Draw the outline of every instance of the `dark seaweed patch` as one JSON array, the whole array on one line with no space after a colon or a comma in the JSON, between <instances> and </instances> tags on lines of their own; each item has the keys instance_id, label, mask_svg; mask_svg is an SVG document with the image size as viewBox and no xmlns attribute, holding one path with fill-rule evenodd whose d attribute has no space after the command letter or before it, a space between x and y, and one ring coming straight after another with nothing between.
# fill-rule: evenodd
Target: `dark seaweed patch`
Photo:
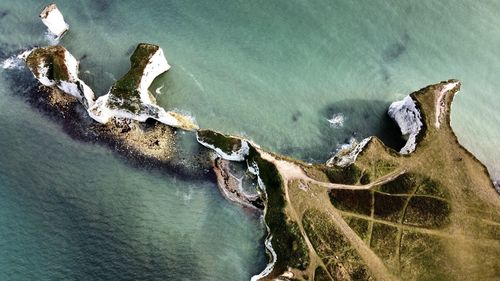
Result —
<instances>
[{"instance_id":1,"label":"dark seaweed patch","mask_svg":"<svg viewBox=\"0 0 500 281\"><path fill-rule=\"evenodd\" d=\"M382 77L385 82L388 83L391 77L390 74L389 69L388 71L387 67L382 67L380 71Z\"/></svg>"},{"instance_id":2,"label":"dark seaweed patch","mask_svg":"<svg viewBox=\"0 0 500 281\"><path fill-rule=\"evenodd\" d=\"M385 49L384 49L383 53L383 57L384 61L393 61L398 59L406 50L406 46L401 42L398 42L394 43Z\"/></svg>"},{"instance_id":3,"label":"dark seaweed patch","mask_svg":"<svg viewBox=\"0 0 500 281\"><path fill-rule=\"evenodd\" d=\"M108 12L106 11L110 8L113 1L111 0L93 0L92 3L98 7L98 11L103 12Z\"/></svg>"}]
</instances>

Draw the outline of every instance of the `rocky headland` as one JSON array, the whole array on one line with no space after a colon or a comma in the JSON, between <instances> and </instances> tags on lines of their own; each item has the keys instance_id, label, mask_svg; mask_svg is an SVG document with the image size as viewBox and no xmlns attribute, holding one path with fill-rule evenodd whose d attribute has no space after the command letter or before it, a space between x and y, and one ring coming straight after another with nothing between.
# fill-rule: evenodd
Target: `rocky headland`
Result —
<instances>
[{"instance_id":1,"label":"rocky headland","mask_svg":"<svg viewBox=\"0 0 500 281\"><path fill-rule=\"evenodd\" d=\"M79 63L63 46L36 48L24 52L17 58L24 61L39 85L21 69L11 69L13 84L29 84L26 96L29 102L63 124L65 130L79 139L104 143L132 160L140 166L154 166L187 178L202 178L214 175L222 194L231 201L262 213L268 232L265 245L269 255L269 264L254 280L493 280L500 275L497 259L500 254L500 199L485 166L460 145L450 125L450 111L453 98L460 88L460 81L450 80L426 87L391 105L388 113L399 126L408 142L399 152L386 146L377 137L370 137L345 148L324 164L312 164L267 151L248 139L207 129L199 130L192 117L165 110L156 103L148 88L156 77L170 68L160 46L140 43L132 56L130 70L103 95L96 99L92 90L78 77ZM179 131L186 131L201 144L197 152L185 152L178 141ZM47 7L42 14L62 27L64 20L57 9ZM63 28L53 28L47 25L54 34L64 34Z\"/></svg>"}]
</instances>

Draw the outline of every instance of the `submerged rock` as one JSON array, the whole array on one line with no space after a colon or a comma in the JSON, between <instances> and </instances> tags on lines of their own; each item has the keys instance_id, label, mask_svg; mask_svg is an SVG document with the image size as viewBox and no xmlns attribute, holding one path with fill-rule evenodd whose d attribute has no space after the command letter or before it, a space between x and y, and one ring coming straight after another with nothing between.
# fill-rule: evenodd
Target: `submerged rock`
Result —
<instances>
[{"instance_id":1,"label":"submerged rock","mask_svg":"<svg viewBox=\"0 0 500 281\"><path fill-rule=\"evenodd\" d=\"M66 23L62 14L56 5L57 4L51 4L46 6L39 15L42 21L47 27L49 32L53 35L55 39L60 39L66 32L69 28L69 25Z\"/></svg>"},{"instance_id":2,"label":"submerged rock","mask_svg":"<svg viewBox=\"0 0 500 281\"><path fill-rule=\"evenodd\" d=\"M35 77L42 85L50 87L56 87L66 93L76 97L87 109L94 104L94 92L78 77L79 73L79 63L63 46L49 46L51 47L37 48L25 53L24 57L28 67Z\"/></svg>"},{"instance_id":3,"label":"submerged rock","mask_svg":"<svg viewBox=\"0 0 500 281\"><path fill-rule=\"evenodd\" d=\"M167 125L187 130L193 130L198 128L191 117L172 111L166 111L161 107L156 104L155 100L148 91L149 86L157 76L167 71L170 67L160 47L155 45L142 43L137 46L131 57L131 68L125 75L114 84L106 95L99 97L93 107L89 109L90 116L97 121L104 124L109 122L113 118L133 119L144 123L149 117Z\"/></svg>"}]
</instances>

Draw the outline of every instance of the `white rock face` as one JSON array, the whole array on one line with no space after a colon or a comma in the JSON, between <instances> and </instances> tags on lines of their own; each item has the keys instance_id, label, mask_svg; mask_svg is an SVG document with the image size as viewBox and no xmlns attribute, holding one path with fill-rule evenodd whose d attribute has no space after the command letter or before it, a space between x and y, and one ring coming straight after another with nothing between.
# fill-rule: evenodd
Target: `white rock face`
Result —
<instances>
[{"instance_id":1,"label":"white rock face","mask_svg":"<svg viewBox=\"0 0 500 281\"><path fill-rule=\"evenodd\" d=\"M170 126L182 128L184 122L179 117L180 114L171 111L167 112L162 107L152 104L142 104L139 113L135 114L123 109L109 107L110 92L107 94L98 98L94 104L88 111L90 117L100 123L105 124L114 118L135 120L141 122L145 122L149 117ZM182 116L194 123L194 121L191 117L183 115Z\"/></svg>"},{"instance_id":2,"label":"white rock face","mask_svg":"<svg viewBox=\"0 0 500 281\"><path fill-rule=\"evenodd\" d=\"M449 92L453 90L458 86L460 86L460 82L458 81L457 81L445 84L437 95L436 98L436 102L435 106L436 110L435 117L435 121L434 126L439 129L441 124L442 114L445 110L445 105L444 98L447 94Z\"/></svg>"},{"instance_id":3,"label":"white rock face","mask_svg":"<svg viewBox=\"0 0 500 281\"><path fill-rule=\"evenodd\" d=\"M143 75L140 82L139 89L141 100L144 103L149 104L153 103L150 98L148 91L148 89L156 77L165 72L169 70L171 67L168 63L162 49L160 47L156 52L150 59L145 69L144 70Z\"/></svg>"},{"instance_id":4,"label":"white rock face","mask_svg":"<svg viewBox=\"0 0 500 281\"><path fill-rule=\"evenodd\" d=\"M420 113L416 106L415 102L413 100L410 96L406 96L403 100L394 102L389 106L388 112L389 116L397 123L400 128L402 135L408 139L405 145L399 152L403 154L408 154L414 151L416 147L416 138L421 129L423 125Z\"/></svg>"},{"instance_id":5,"label":"white rock face","mask_svg":"<svg viewBox=\"0 0 500 281\"><path fill-rule=\"evenodd\" d=\"M498 180L493 180L493 182L495 189L497 192L498 193L500 194L500 179L496 179Z\"/></svg>"},{"instance_id":6,"label":"white rock face","mask_svg":"<svg viewBox=\"0 0 500 281\"><path fill-rule=\"evenodd\" d=\"M371 136L362 140L359 144L353 139L350 144L344 145L336 155L327 161L326 165L330 166L337 165L335 166L345 167L355 162L360 152L361 152L371 139Z\"/></svg>"},{"instance_id":7,"label":"white rock face","mask_svg":"<svg viewBox=\"0 0 500 281\"><path fill-rule=\"evenodd\" d=\"M42 21L47 27L50 33L57 39L61 38L64 34L69 28L69 25L66 23L62 14L55 4L50 4L44 8L40 14L40 17Z\"/></svg>"},{"instance_id":8,"label":"white rock face","mask_svg":"<svg viewBox=\"0 0 500 281\"><path fill-rule=\"evenodd\" d=\"M73 55L66 50L64 54L65 54L65 61L70 77L69 81L60 81L57 86L65 92L78 98L87 109L92 106L94 102L95 98L94 92L87 86L85 82L78 77L79 73L79 63Z\"/></svg>"},{"instance_id":9,"label":"white rock face","mask_svg":"<svg viewBox=\"0 0 500 281\"><path fill-rule=\"evenodd\" d=\"M274 268L277 259L277 255L275 251L272 246L272 236L268 235L265 240L265 247L268 252L271 256L271 260L270 261L266 266L264 270L260 273L251 277L251 281L256 281L260 280L270 274ZM268 233L270 233L270 230L266 223L267 234Z\"/></svg>"},{"instance_id":10,"label":"white rock face","mask_svg":"<svg viewBox=\"0 0 500 281\"><path fill-rule=\"evenodd\" d=\"M61 46L55 46L45 49L48 50L53 47L54 56L57 56L60 50L64 50L63 54L64 58L64 62L67 72L68 79L62 80L54 80L54 78L49 76L49 62L46 62L44 57L36 61L37 65L36 64L37 72L32 72L37 80L44 86L53 87L55 86L64 92L75 97L87 108L93 105L95 97L94 92L78 77L79 73L79 63L74 56ZM33 52L38 52L35 48L34 50L25 52L19 56L26 60L30 60L29 55ZM31 69L36 66L31 65ZM26 62L30 65L33 62L30 63Z\"/></svg>"},{"instance_id":11,"label":"white rock face","mask_svg":"<svg viewBox=\"0 0 500 281\"><path fill-rule=\"evenodd\" d=\"M241 145L240 149L236 151L232 151L231 154L228 154L221 149L200 139L198 135L197 136L197 141L204 146L213 150L219 155L222 159L230 161L244 161L249 154L249 145L247 141L242 139L241 140Z\"/></svg>"},{"instance_id":12,"label":"white rock face","mask_svg":"<svg viewBox=\"0 0 500 281\"><path fill-rule=\"evenodd\" d=\"M103 124L107 123L113 118L131 119L143 122L150 118L154 119L169 126L182 128L188 130L197 128L193 118L173 111L166 111L161 107L155 104L150 95L148 89L156 77L170 69L170 66L167 61L161 48L159 48L150 58L144 69L140 82L137 88L141 100L137 103L138 111L134 113L126 109L115 106L112 104L122 104L121 98L114 96L111 90L105 95L98 98L93 106L88 111L90 116L95 120Z\"/></svg>"}]
</instances>

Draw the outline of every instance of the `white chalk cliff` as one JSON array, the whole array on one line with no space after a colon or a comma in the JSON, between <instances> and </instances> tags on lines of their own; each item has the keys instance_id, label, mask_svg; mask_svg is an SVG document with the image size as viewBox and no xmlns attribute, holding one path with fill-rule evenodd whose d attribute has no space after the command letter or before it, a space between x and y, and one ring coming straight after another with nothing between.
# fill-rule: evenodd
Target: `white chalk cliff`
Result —
<instances>
[{"instance_id":1,"label":"white chalk cliff","mask_svg":"<svg viewBox=\"0 0 500 281\"><path fill-rule=\"evenodd\" d=\"M129 119L143 122L150 118L154 119L169 126L181 128L187 130L192 130L198 128L194 121L191 117L172 111L165 111L162 107L158 106L149 92L148 89L155 78L159 75L167 71L170 67L161 48L155 45L140 43L131 58L131 70L126 74L113 85L107 94L98 98L93 106L88 110L91 117L95 120L104 124L108 122L113 118Z\"/></svg>"},{"instance_id":2,"label":"white chalk cliff","mask_svg":"<svg viewBox=\"0 0 500 281\"><path fill-rule=\"evenodd\" d=\"M341 167L345 167L355 162L358 156L363 150L368 143L371 139L373 138L369 137L362 140L361 142L357 143L355 139L352 139L349 144L344 144L334 157L330 158L326 163L326 165L331 167L335 165Z\"/></svg>"},{"instance_id":3,"label":"white chalk cliff","mask_svg":"<svg viewBox=\"0 0 500 281\"><path fill-rule=\"evenodd\" d=\"M44 8L40 14L41 21L47 26L49 32L53 35L55 39L61 38L69 28L69 25L65 21L63 15L55 4L50 4Z\"/></svg>"},{"instance_id":4,"label":"white chalk cliff","mask_svg":"<svg viewBox=\"0 0 500 281\"><path fill-rule=\"evenodd\" d=\"M60 90L77 98L87 110L90 117L99 122L105 124L115 118L143 122L150 118L170 126L188 130L193 130L198 128L193 118L174 111L166 111L156 104L154 97L149 93L148 89L155 78L170 69L162 49L158 46L149 44L140 43L131 58L131 67L128 73L115 83L107 93L96 100L94 93L90 87L78 77L79 69L79 62L63 46L53 46L34 49L3 63L3 68L11 68L15 66L15 59L23 59L37 80L43 85L49 87L56 87ZM62 14L54 3L45 7L40 15L43 22L48 28L50 33L54 35L55 39L59 39L69 28Z\"/></svg>"},{"instance_id":5,"label":"white chalk cliff","mask_svg":"<svg viewBox=\"0 0 500 281\"><path fill-rule=\"evenodd\" d=\"M51 47L37 48L22 54L28 67L36 78L42 85L50 87L56 87L66 93L75 97L87 108L93 105L95 97L93 92L90 87L85 84L78 76L79 72L79 63L63 46L49 46Z\"/></svg>"},{"instance_id":6,"label":"white chalk cliff","mask_svg":"<svg viewBox=\"0 0 500 281\"><path fill-rule=\"evenodd\" d=\"M388 112L389 116L397 123L400 128L402 135L408 140L402 149L401 147L400 153L404 154L408 154L414 151L416 147L416 138L420 131L423 125L420 113L416 106L415 102L410 96L406 96L403 100L394 102L389 106Z\"/></svg>"},{"instance_id":7,"label":"white chalk cliff","mask_svg":"<svg viewBox=\"0 0 500 281\"><path fill-rule=\"evenodd\" d=\"M247 141L242 139L241 140L241 146L236 150L232 151L229 153L224 152L222 149L215 146L209 143L204 141L198 134L197 136L197 141L202 145L215 151L222 159L230 161L244 161L249 154L249 145Z\"/></svg>"}]
</instances>

